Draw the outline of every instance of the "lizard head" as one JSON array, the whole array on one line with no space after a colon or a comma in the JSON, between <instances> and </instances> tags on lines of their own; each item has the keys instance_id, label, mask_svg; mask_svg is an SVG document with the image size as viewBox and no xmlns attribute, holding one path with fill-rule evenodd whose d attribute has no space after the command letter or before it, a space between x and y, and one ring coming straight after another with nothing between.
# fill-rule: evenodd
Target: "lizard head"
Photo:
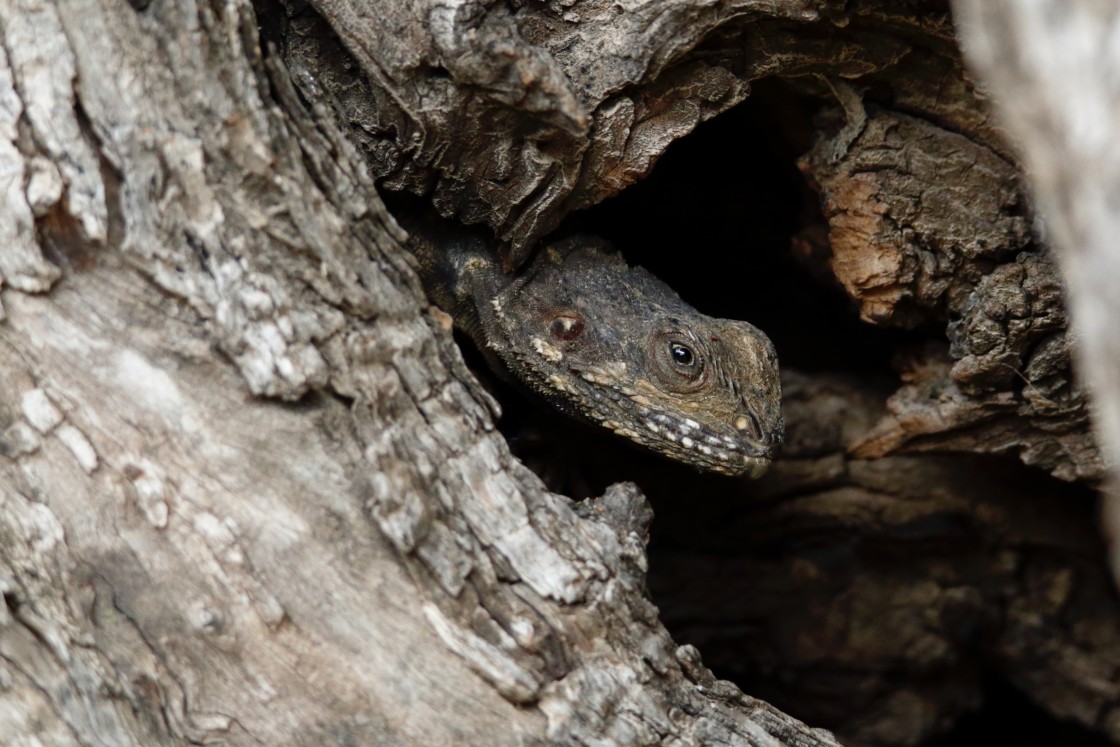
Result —
<instances>
[{"instance_id":1,"label":"lizard head","mask_svg":"<svg viewBox=\"0 0 1120 747\"><path fill-rule=\"evenodd\" d=\"M777 358L772 343L760 330L745 322L706 317L685 303L669 287L640 268L630 266L602 240L578 237L547 246L525 273L495 297L492 305L501 339L492 346L504 363L535 389L573 415L597 422L620 435L676 460L723 474L759 476L767 467L783 433Z\"/></svg>"}]
</instances>

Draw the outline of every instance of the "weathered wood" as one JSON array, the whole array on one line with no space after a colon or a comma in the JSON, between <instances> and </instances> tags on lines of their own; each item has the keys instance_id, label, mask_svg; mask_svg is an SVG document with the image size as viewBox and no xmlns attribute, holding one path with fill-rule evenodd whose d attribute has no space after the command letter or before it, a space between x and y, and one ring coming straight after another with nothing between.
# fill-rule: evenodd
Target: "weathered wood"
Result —
<instances>
[{"instance_id":1,"label":"weathered wood","mask_svg":"<svg viewBox=\"0 0 1120 747\"><path fill-rule=\"evenodd\" d=\"M904 384L890 400L890 414L853 447L857 455L874 459L901 451L948 450L967 453L1014 453L1066 480L1099 481L1102 469L1098 449L1090 429L1087 402L1070 369L1070 341L1062 298L1062 282L1044 246L1032 234L1029 201L1019 182L1017 169L984 127L948 130L937 118L923 119L862 100L849 84L832 85L840 105L813 149L799 163L821 195L829 242L828 262L835 277L859 304L862 318L876 324L906 327L943 325L946 341L901 355L897 362ZM966 89L964 99L979 113L986 105ZM906 79L893 78L895 87L906 91Z\"/></svg>"},{"instance_id":2,"label":"weathered wood","mask_svg":"<svg viewBox=\"0 0 1120 747\"><path fill-rule=\"evenodd\" d=\"M708 672L695 648L674 643L644 591L650 507L629 483L579 505L546 491L493 428L493 405L462 364L443 315L427 313L400 231L373 185L420 195L462 222L488 224L515 266L570 211L596 203L645 176L670 142L745 98L756 78L780 74L822 106L816 146L801 162L823 199L819 275L834 274L874 323L932 329L930 346L908 353L895 396L818 377L790 381L790 455L762 483L725 489L762 499L726 537L704 528L686 539L771 550L712 565L702 549L674 558L683 585L658 588L668 619L704 645L725 670L762 672L757 689L868 744L908 744L944 729L979 700L973 651L1047 711L1115 737L1116 600L1102 576L1077 491L1034 485L1022 466L976 455L1008 451L1071 482L1095 483L1103 471L1071 369L1060 283L1034 224L1010 151L964 71L942 3L746 0L730 3L379 3L342 0L274 5L21 0L0 5L0 302L0 732L20 743L180 744L189 741L285 744L837 744ZM700 486L660 519L664 528L707 518ZM742 632L744 616L764 619L769 639L718 645L725 624ZM714 591L747 581L750 607L719 607ZM815 693L856 712L843 721L813 698Z\"/></svg>"},{"instance_id":3,"label":"weathered wood","mask_svg":"<svg viewBox=\"0 0 1120 747\"><path fill-rule=\"evenodd\" d=\"M876 6L870 13L849 13L838 3L816 0L758 0L615 3L611 0L509 7L501 3L381 3L374 14L352 0L324 0L306 5L292 2L290 28L283 34L286 58L306 66L342 103L375 173L389 189L428 195L439 211L467 223L484 222L511 246L511 263L520 264L534 244L569 212L604 200L647 174L667 146L705 120L744 100L750 81L769 75L820 72L851 77L873 72L908 53L911 17ZM949 33L944 13L931 13L930 27ZM900 26L880 35L868 31L896 19Z\"/></svg>"},{"instance_id":4,"label":"weathered wood","mask_svg":"<svg viewBox=\"0 0 1120 747\"><path fill-rule=\"evenodd\" d=\"M1117 292L1120 263L1115 242L1120 219L1113 203L1120 178L1120 143L1117 139L1116 105L1120 98L1113 49L1119 21L1115 8L1092 2L1040 2L1025 6L1005 2L979 3L963 0L956 3L970 60L990 87L1004 123L1016 141L1068 284L1070 304L1081 344L1079 350L1083 376L1095 397L1095 418L1114 483L1120 476L1120 343L1115 321L1120 315L1120 296ZM1120 502L1113 498L1105 515L1114 541L1120 534ZM1120 577L1120 553L1114 551L1113 570Z\"/></svg>"},{"instance_id":5,"label":"weathered wood","mask_svg":"<svg viewBox=\"0 0 1120 747\"><path fill-rule=\"evenodd\" d=\"M243 2L216 6L28 2L3 8L6 143L11 173L4 212L21 249L3 251L5 322L0 328L0 484L2 617L0 621L0 712L6 740L55 744L324 743L406 744L701 743L832 745L836 742L713 678L692 649L673 644L644 593L644 536L650 515L639 492L622 484L577 512L512 458L458 358L443 320L426 316L400 230L384 211L367 171L321 101L302 102L283 67L260 57L254 14Z\"/></svg>"}]
</instances>

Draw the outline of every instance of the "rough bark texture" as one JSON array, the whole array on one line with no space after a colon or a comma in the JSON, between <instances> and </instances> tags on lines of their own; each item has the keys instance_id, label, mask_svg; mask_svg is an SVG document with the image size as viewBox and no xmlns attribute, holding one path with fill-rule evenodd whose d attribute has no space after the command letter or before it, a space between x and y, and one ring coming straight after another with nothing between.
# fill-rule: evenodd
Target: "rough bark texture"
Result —
<instances>
[{"instance_id":1,"label":"rough bark texture","mask_svg":"<svg viewBox=\"0 0 1120 747\"><path fill-rule=\"evenodd\" d=\"M871 323L905 326L945 324L949 351L930 349L909 363L889 417L859 446L861 456L877 457L903 450L1010 451L1066 480L1099 480L1102 468L1081 392L1072 381L1060 281L1044 250L1032 237L1030 212L1015 167L959 59L946 12L919 3L901 9L865 4L743 2L715 5L690 2L612 10L613 4L582 3L578 10L524 6L510 15L502 7L394 5L375 17L363 17L347 5L324 4L320 11L348 19L340 35L353 57L341 53L325 21L306 6L293 7L285 39L286 60L307 70L338 98L372 167L388 189L425 194L441 211L466 223L487 222L509 244L511 265L520 265L532 243L569 212L606 198L643 176L670 141L748 96L751 80L774 75L787 77L836 107L801 166L821 193L831 252L830 268ZM398 51L372 69L366 57L384 33L385 13L389 28L409 29L408 54ZM440 42L440 33L475 37L488 50L477 58ZM515 59L520 48L532 49L516 79L491 56ZM406 91L388 103L380 86Z\"/></svg>"},{"instance_id":2,"label":"rough bark texture","mask_svg":"<svg viewBox=\"0 0 1120 747\"><path fill-rule=\"evenodd\" d=\"M824 135L800 165L821 192L831 251L830 265L838 281L859 304L862 318L873 323L909 327L927 324L944 325L948 345L932 344L897 361L904 384L890 400L891 414L854 447L856 455L873 458L904 450L1018 453L1026 464L1037 465L1066 480L1100 480L1100 456L1089 428L1086 400L1070 372L1070 345L1060 277L1045 251L1032 237L1026 202L1015 167L977 133L962 134L908 114L866 107L848 86L838 89L843 113L833 135Z\"/></svg>"},{"instance_id":3,"label":"rough bark texture","mask_svg":"<svg viewBox=\"0 0 1120 747\"><path fill-rule=\"evenodd\" d=\"M510 262L520 265L536 240L556 226L567 212L599 202L644 176L667 146L702 122L746 98L750 81L768 75L822 73L852 77L886 66L906 53L909 17L891 32L874 36L837 3L802 0L758 0L613 3L609 0L510 7L501 3L393 3L368 13L360 2L332 1L293 6L288 54L305 65L342 101L375 171L388 189L428 194L438 209L467 223L485 222L511 246ZM876 7L866 25L882 22L883 9ZM351 56L342 56L333 35L338 34ZM938 21L943 35L949 33L943 12Z\"/></svg>"},{"instance_id":4,"label":"rough bark texture","mask_svg":"<svg viewBox=\"0 0 1120 747\"><path fill-rule=\"evenodd\" d=\"M661 744L836 745L836 741L710 674L707 663L812 724L836 727L851 744L918 744L982 703L984 678L999 677L1041 710L1120 742L1120 616L1086 504L1103 470L1071 366L1061 281L1039 235L1013 159L964 69L943 4L793 0L541 3L328 1L274 5L15 0L0 4L0 731L16 744ZM486 224L510 268L571 211L600 202L643 177L671 142L744 99L760 76L782 76L815 110L814 145L799 163L823 206L793 246L815 278L835 278L870 324L922 330L926 344L898 351L898 390L821 374L787 374L788 455L760 483L718 482L676 472L652 529L669 546L650 582L675 641L645 591L651 512L639 488L624 482L581 504L547 491L494 429L495 406L461 362L445 316L427 310L399 229L374 188L417 194L460 222ZM1071 216L1077 192L1042 205ZM658 467L624 476L658 488Z\"/></svg>"},{"instance_id":5,"label":"rough bark texture","mask_svg":"<svg viewBox=\"0 0 1120 747\"><path fill-rule=\"evenodd\" d=\"M643 591L643 538L650 515L636 489L622 485L576 511L513 459L471 386L443 322L426 318L401 236L328 109L305 109L282 67L261 60L251 8L157 4L139 12L124 4L6 5L0 98L7 118L7 229L24 243L4 256L2 499L4 616L0 619L4 734L19 744L162 743L374 744L715 743L828 745L836 743L710 676L694 650L673 644Z\"/></svg>"},{"instance_id":6,"label":"rough bark texture","mask_svg":"<svg viewBox=\"0 0 1120 747\"><path fill-rule=\"evenodd\" d=\"M970 59L997 93L996 101L1022 152L1042 212L1070 286L1070 299L1082 343L1079 351L1085 378L1095 395L1096 420L1109 464L1113 467L1113 497L1106 512L1114 544L1120 533L1120 503L1115 499L1120 459L1120 339L1114 326L1120 309L1116 288L1120 259L1115 243L1118 221L1114 195L1120 179L1120 144L1114 135L1117 122L1116 107L1120 97L1112 55L1120 17L1116 9L1092 2L1038 2L1027 8L1012 9L1005 1L988 4L958 2L958 10L964 19ZM1120 553L1113 551L1113 569L1120 579Z\"/></svg>"}]
</instances>

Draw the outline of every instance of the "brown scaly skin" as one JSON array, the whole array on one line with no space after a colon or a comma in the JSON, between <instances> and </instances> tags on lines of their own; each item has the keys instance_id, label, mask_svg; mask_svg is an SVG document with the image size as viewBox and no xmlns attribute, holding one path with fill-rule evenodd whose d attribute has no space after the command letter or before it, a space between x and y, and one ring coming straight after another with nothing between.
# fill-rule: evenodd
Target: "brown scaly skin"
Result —
<instances>
[{"instance_id":1,"label":"brown scaly skin","mask_svg":"<svg viewBox=\"0 0 1120 747\"><path fill-rule=\"evenodd\" d=\"M428 294L483 349L499 373L535 391L566 413L599 424L624 437L678 461L715 472L756 477L765 471L783 434L777 358L771 341L759 330L746 322L706 317L682 301L669 287L639 267L632 267L603 240L579 236L547 245L529 266L513 277L502 272L496 255L479 239L420 236L414 228L412 244Z\"/></svg>"}]
</instances>

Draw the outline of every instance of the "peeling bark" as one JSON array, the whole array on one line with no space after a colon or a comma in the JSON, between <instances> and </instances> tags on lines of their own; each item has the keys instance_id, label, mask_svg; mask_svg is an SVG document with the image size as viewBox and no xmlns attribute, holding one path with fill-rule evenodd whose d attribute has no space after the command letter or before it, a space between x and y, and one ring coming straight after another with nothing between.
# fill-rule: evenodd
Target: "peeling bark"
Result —
<instances>
[{"instance_id":1,"label":"peeling bark","mask_svg":"<svg viewBox=\"0 0 1120 747\"><path fill-rule=\"evenodd\" d=\"M348 2L325 2L291 6L291 27L284 37L289 64L305 65L342 103L378 177L388 189L427 194L442 213L468 223L486 222L509 247L511 264L520 265L536 240L557 226L565 213L600 202L646 175L666 147L701 122L745 99L751 80L775 74L804 75L817 71L857 77L898 61L909 49L906 33L874 35L850 17L837 3L808 0L745 0L716 4L699 0L671 4L640 2L624 5L598 0L570 7L563 3L507 9L504 5L471 2L457 5L393 4L370 17ZM352 59L331 42L332 32L340 37Z\"/></svg>"},{"instance_id":2,"label":"peeling bark","mask_svg":"<svg viewBox=\"0 0 1120 747\"><path fill-rule=\"evenodd\" d=\"M988 142L985 131L958 133L931 121L866 105L851 86L840 84L833 87L841 106L800 166L821 194L823 218L827 223L829 267L869 323L894 326L944 325L948 347L936 344L900 357L899 366L904 384L890 400L891 414L853 448L858 456L874 458L902 451L947 450L968 453L1013 453L1063 479L1096 482L1103 476L1100 456L1089 423L1087 400L1071 372L1069 335L1060 277L1044 247L1031 233L1031 212L1014 164Z\"/></svg>"}]
</instances>

